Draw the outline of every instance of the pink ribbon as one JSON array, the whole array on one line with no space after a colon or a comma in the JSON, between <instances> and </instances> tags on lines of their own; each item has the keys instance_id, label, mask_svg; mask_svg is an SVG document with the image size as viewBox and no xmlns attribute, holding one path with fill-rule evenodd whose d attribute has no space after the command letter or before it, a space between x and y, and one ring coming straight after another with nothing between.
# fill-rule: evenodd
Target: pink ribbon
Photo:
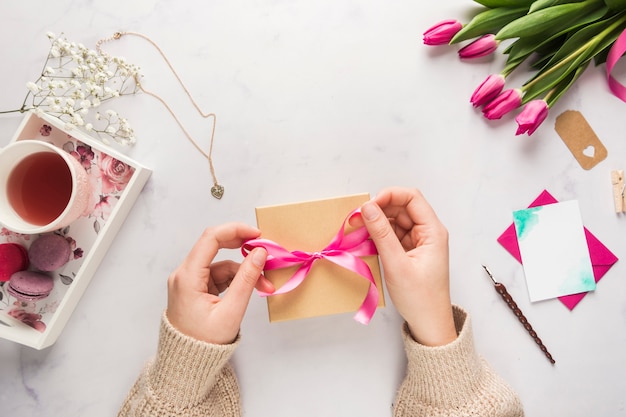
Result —
<instances>
[{"instance_id":1,"label":"pink ribbon","mask_svg":"<svg viewBox=\"0 0 626 417\"><path fill-rule=\"evenodd\" d=\"M338 232L328 245L320 251L311 253L303 251L289 251L273 241L261 238L250 240L244 243L241 249L245 257L256 247L263 247L268 253L265 270L279 269L299 265L300 267L283 286L272 293L259 292L261 296L277 295L286 293L296 288L303 282L316 260L323 258L360 275L370 282L367 294L354 317L355 320L363 324L368 324L374 314L378 304L379 295L374 278L368 264L358 257L373 255L378 255L374 244L369 238L369 233L365 227L361 227L347 234L343 234L347 223L354 215L360 214L360 208L350 213L344 221Z\"/></svg>"},{"instance_id":2,"label":"pink ribbon","mask_svg":"<svg viewBox=\"0 0 626 417\"><path fill-rule=\"evenodd\" d=\"M609 52L606 62L606 69L609 87L615 96L626 102L626 87L616 80L611 74L615 65L620 58L626 51L626 30L624 30L614 43Z\"/></svg>"}]
</instances>

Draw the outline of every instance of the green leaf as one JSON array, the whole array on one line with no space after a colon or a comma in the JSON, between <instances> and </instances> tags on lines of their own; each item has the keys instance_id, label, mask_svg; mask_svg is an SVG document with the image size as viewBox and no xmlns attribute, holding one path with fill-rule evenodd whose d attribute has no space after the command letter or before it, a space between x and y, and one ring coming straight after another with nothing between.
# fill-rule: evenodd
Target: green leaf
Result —
<instances>
[{"instance_id":1,"label":"green leaf","mask_svg":"<svg viewBox=\"0 0 626 417\"><path fill-rule=\"evenodd\" d=\"M604 16L608 9L604 7L582 17L576 21L571 23L567 28L551 34L545 33L538 36L531 36L517 39L503 52L509 55L507 63L511 60L518 60L523 57L524 59L534 52L539 53L542 57L549 53L553 54L563 43L562 38L569 33L577 30L581 27L591 24Z\"/></svg>"},{"instance_id":2,"label":"green leaf","mask_svg":"<svg viewBox=\"0 0 626 417\"><path fill-rule=\"evenodd\" d=\"M477 3L489 8L510 7L524 7L528 8L535 0L473 0Z\"/></svg>"},{"instance_id":3,"label":"green leaf","mask_svg":"<svg viewBox=\"0 0 626 417\"><path fill-rule=\"evenodd\" d=\"M539 70L545 66L552 58L556 52L557 51L555 51L550 54L547 54L539 58L531 64L531 68L536 69L534 70Z\"/></svg>"},{"instance_id":4,"label":"green leaf","mask_svg":"<svg viewBox=\"0 0 626 417\"><path fill-rule=\"evenodd\" d=\"M532 13L541 9L547 8L553 6L561 4L580 2L585 0L537 0L530 6L529 13Z\"/></svg>"},{"instance_id":5,"label":"green leaf","mask_svg":"<svg viewBox=\"0 0 626 417\"><path fill-rule=\"evenodd\" d=\"M606 62L610 48L605 48L605 49L594 56L594 62L595 66L598 66Z\"/></svg>"},{"instance_id":6,"label":"green leaf","mask_svg":"<svg viewBox=\"0 0 626 417\"><path fill-rule=\"evenodd\" d=\"M477 37L485 34L498 32L502 28L511 22L525 15L528 9L527 7L509 9L501 6L500 8L488 9L478 14L455 35L449 43L452 44Z\"/></svg>"},{"instance_id":7,"label":"green leaf","mask_svg":"<svg viewBox=\"0 0 626 417\"><path fill-rule=\"evenodd\" d=\"M529 101L543 94L552 89L581 67L586 66L593 57L612 44L623 30L626 19L622 16L617 16L608 20L612 21L610 27L605 26L606 21L600 22L580 30L566 42L563 46L539 72L536 76L527 82L524 87L525 92L524 99ZM595 32L593 40L589 35ZM601 31L597 31L598 27L603 27ZM587 39L586 43L580 39ZM561 50L570 52L567 54Z\"/></svg>"},{"instance_id":8,"label":"green leaf","mask_svg":"<svg viewBox=\"0 0 626 417\"><path fill-rule=\"evenodd\" d=\"M602 0L588 0L583 2L558 5L539 10L533 13L528 14L513 21L502 28L496 35L496 39L501 40L520 37L544 35L546 33L555 33L565 29L574 21L599 9L605 6Z\"/></svg>"},{"instance_id":9,"label":"green leaf","mask_svg":"<svg viewBox=\"0 0 626 417\"><path fill-rule=\"evenodd\" d=\"M619 21L623 17L620 15L616 15L594 23L584 27L575 33L566 41L552 58L546 65L550 66L565 58L580 48L581 46L586 44L593 38L609 28L612 25ZM589 49L582 53L590 53L593 52Z\"/></svg>"},{"instance_id":10,"label":"green leaf","mask_svg":"<svg viewBox=\"0 0 626 417\"><path fill-rule=\"evenodd\" d=\"M562 95L565 94L578 78L583 74L587 67L588 63L581 66L575 71L570 74L565 78L552 90L548 94L545 99L549 107L550 107L559 100Z\"/></svg>"},{"instance_id":11,"label":"green leaf","mask_svg":"<svg viewBox=\"0 0 626 417\"><path fill-rule=\"evenodd\" d=\"M618 11L622 11L626 10L626 0L604 0L605 4L612 10Z\"/></svg>"}]
</instances>

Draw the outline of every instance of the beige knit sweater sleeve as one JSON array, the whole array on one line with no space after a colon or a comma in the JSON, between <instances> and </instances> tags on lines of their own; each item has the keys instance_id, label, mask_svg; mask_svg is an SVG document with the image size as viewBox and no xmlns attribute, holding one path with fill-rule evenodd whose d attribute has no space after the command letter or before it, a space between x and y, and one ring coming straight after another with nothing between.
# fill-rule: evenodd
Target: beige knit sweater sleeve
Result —
<instances>
[{"instance_id":1,"label":"beige knit sweater sleeve","mask_svg":"<svg viewBox=\"0 0 626 417\"><path fill-rule=\"evenodd\" d=\"M232 417L241 416L241 410L238 385L235 375L228 362L238 344L238 340L229 345L216 345L198 341L182 334L170 324L164 313L161 320L158 349L155 359L146 366L129 393L119 412L118 417L158 416L163 417L175 416Z\"/></svg>"},{"instance_id":2,"label":"beige knit sweater sleeve","mask_svg":"<svg viewBox=\"0 0 626 417\"><path fill-rule=\"evenodd\" d=\"M517 395L490 367L476 352L473 341L470 318L464 310L455 306L453 308L458 337L455 341L445 346L437 347L426 347L414 341L405 323L403 333L408 362L407 374L398 392L394 409L394 417L441 416L469 416L520 417L524 415L521 403Z\"/></svg>"},{"instance_id":3,"label":"beige knit sweater sleeve","mask_svg":"<svg viewBox=\"0 0 626 417\"><path fill-rule=\"evenodd\" d=\"M509 386L478 356L474 348L470 319L466 312L454 306L454 317L459 337L453 342L443 347L425 347L414 341L405 325L404 330L405 347L408 359L407 375L399 390L394 408L394 417L483 416L506 417L522 417L523 411L519 399ZM229 345L214 345L198 341L182 334L171 326L164 313L161 322L159 344L156 358L146 366L121 407L118 417L169 416L201 416L240 417L242 413L236 377L228 362L238 344L238 340Z\"/></svg>"}]
</instances>

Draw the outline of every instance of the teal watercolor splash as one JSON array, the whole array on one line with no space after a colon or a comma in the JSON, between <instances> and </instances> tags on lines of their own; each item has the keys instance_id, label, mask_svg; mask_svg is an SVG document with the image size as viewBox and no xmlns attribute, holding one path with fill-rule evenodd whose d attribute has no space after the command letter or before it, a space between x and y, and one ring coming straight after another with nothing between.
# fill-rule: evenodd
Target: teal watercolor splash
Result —
<instances>
[{"instance_id":1,"label":"teal watercolor splash","mask_svg":"<svg viewBox=\"0 0 626 417\"><path fill-rule=\"evenodd\" d=\"M541 206L515 211L514 210L513 215L514 222L518 240L523 240L539 222L539 216L538 212L544 207Z\"/></svg>"},{"instance_id":2,"label":"teal watercolor splash","mask_svg":"<svg viewBox=\"0 0 626 417\"><path fill-rule=\"evenodd\" d=\"M579 262L579 266L569 270L564 280L559 287L559 291L564 294L572 294L595 290L596 288L596 284L591 265L590 260L582 258Z\"/></svg>"}]
</instances>

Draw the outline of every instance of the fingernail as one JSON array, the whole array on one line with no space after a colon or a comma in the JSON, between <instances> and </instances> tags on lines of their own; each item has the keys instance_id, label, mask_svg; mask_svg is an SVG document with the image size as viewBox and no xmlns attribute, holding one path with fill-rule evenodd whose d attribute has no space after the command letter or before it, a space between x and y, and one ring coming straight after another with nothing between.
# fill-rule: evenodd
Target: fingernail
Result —
<instances>
[{"instance_id":1,"label":"fingernail","mask_svg":"<svg viewBox=\"0 0 626 417\"><path fill-rule=\"evenodd\" d=\"M264 265L266 258L266 253L265 249L260 248L256 248L258 249L255 249L251 255L252 255L252 261L256 266L260 267L264 266Z\"/></svg>"},{"instance_id":2,"label":"fingernail","mask_svg":"<svg viewBox=\"0 0 626 417\"><path fill-rule=\"evenodd\" d=\"M377 208L372 202L367 202L362 206L361 211L362 214L365 219L371 221L375 220L378 216L379 212Z\"/></svg>"}]
</instances>

